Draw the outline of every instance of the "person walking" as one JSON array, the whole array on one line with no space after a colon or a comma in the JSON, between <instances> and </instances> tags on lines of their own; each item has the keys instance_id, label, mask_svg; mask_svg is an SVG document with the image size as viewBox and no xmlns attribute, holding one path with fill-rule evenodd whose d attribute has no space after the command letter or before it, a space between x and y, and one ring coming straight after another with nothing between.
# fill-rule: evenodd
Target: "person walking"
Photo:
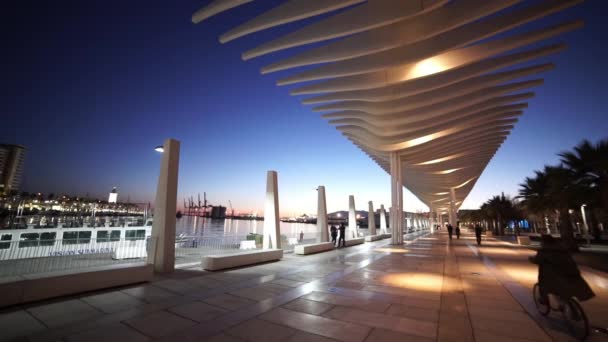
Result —
<instances>
[{"instance_id":1,"label":"person walking","mask_svg":"<svg viewBox=\"0 0 608 342\"><path fill-rule=\"evenodd\" d=\"M460 237L460 224L461 223L457 222L457 227L456 225L455 232L458 240Z\"/></svg>"},{"instance_id":2,"label":"person walking","mask_svg":"<svg viewBox=\"0 0 608 342\"><path fill-rule=\"evenodd\" d=\"M336 241L338 232L337 227L336 229L335 225L332 225L330 229L332 240L332 242L334 246L336 245Z\"/></svg>"},{"instance_id":3,"label":"person walking","mask_svg":"<svg viewBox=\"0 0 608 342\"><path fill-rule=\"evenodd\" d=\"M342 247L345 247L345 232L346 228L344 224L345 223L341 223L339 227L340 236L338 242L338 246L339 248L342 242Z\"/></svg>"},{"instance_id":4,"label":"person walking","mask_svg":"<svg viewBox=\"0 0 608 342\"><path fill-rule=\"evenodd\" d=\"M449 223L448 222L447 229L450 241L451 239L452 241L453 228L451 224Z\"/></svg>"},{"instance_id":5,"label":"person walking","mask_svg":"<svg viewBox=\"0 0 608 342\"><path fill-rule=\"evenodd\" d=\"M474 230L475 230L475 234L477 242L478 247L479 246L481 245L481 241L482 229L480 225L478 224L476 224Z\"/></svg>"},{"instance_id":6,"label":"person walking","mask_svg":"<svg viewBox=\"0 0 608 342\"><path fill-rule=\"evenodd\" d=\"M303 231L301 231L299 237L299 241L300 243L303 242L304 235Z\"/></svg>"}]
</instances>

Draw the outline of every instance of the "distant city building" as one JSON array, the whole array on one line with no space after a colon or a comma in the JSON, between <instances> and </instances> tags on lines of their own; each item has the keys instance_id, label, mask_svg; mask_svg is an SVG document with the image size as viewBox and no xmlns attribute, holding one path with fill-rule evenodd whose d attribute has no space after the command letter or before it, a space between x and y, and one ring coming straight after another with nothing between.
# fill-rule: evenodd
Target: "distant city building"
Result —
<instances>
[{"instance_id":1,"label":"distant city building","mask_svg":"<svg viewBox=\"0 0 608 342\"><path fill-rule=\"evenodd\" d=\"M14 191L19 191L22 176L26 148L20 145L0 144L0 194L9 194Z\"/></svg>"},{"instance_id":2,"label":"distant city building","mask_svg":"<svg viewBox=\"0 0 608 342\"><path fill-rule=\"evenodd\" d=\"M116 187L113 187L112 191L109 194L108 204L109 203L117 203L118 194L117 191Z\"/></svg>"}]
</instances>

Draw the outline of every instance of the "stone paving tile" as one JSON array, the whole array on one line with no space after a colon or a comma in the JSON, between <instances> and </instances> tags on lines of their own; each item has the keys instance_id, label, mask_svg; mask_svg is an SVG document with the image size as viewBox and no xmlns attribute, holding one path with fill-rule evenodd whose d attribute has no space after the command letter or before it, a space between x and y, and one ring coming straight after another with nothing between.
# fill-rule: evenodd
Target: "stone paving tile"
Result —
<instances>
[{"instance_id":1,"label":"stone paving tile","mask_svg":"<svg viewBox=\"0 0 608 342\"><path fill-rule=\"evenodd\" d=\"M4 341L13 339L17 337L33 334L48 329L35 318L24 310L15 311L4 313L0 315L0 341Z\"/></svg>"},{"instance_id":2,"label":"stone paving tile","mask_svg":"<svg viewBox=\"0 0 608 342\"><path fill-rule=\"evenodd\" d=\"M433 292L419 291L406 288L390 286L366 286L361 289L365 291L379 292L401 296L414 297L418 299L423 299L431 301L439 301L440 299L441 291Z\"/></svg>"},{"instance_id":3,"label":"stone paving tile","mask_svg":"<svg viewBox=\"0 0 608 342\"><path fill-rule=\"evenodd\" d=\"M495 309L517 311L521 311L522 309L521 305L516 301L512 298L508 300L493 300L491 301L486 298L472 297L466 296L467 305L470 307L475 307Z\"/></svg>"},{"instance_id":4,"label":"stone paving tile","mask_svg":"<svg viewBox=\"0 0 608 342\"><path fill-rule=\"evenodd\" d=\"M416 336L406 334L390 330L383 329L379 328L374 328L367 338L366 337L365 342L402 342L406 341L411 342L430 342L435 341L434 339Z\"/></svg>"},{"instance_id":5,"label":"stone paving tile","mask_svg":"<svg viewBox=\"0 0 608 342\"><path fill-rule=\"evenodd\" d=\"M304 299L336 305L352 307L355 307L362 310L377 312L384 312L388 308L390 304L385 302L380 302L365 300L359 298L349 297L331 293L314 291L314 292L302 297Z\"/></svg>"},{"instance_id":6,"label":"stone paving tile","mask_svg":"<svg viewBox=\"0 0 608 342\"><path fill-rule=\"evenodd\" d=\"M103 342L107 341L118 342L133 342L148 341L149 338L123 324L117 323L116 324L106 325L69 336L63 339L69 342Z\"/></svg>"},{"instance_id":7,"label":"stone paving tile","mask_svg":"<svg viewBox=\"0 0 608 342\"><path fill-rule=\"evenodd\" d=\"M222 281L208 276L201 276L199 277L194 277L187 280L189 282L198 286L205 288L215 288L223 286L224 286L228 283L226 281Z\"/></svg>"},{"instance_id":8,"label":"stone paving tile","mask_svg":"<svg viewBox=\"0 0 608 342\"><path fill-rule=\"evenodd\" d=\"M70 300L28 308L27 311L46 325L50 327L55 327L83 320L92 319L103 315L102 313L83 301L74 299Z\"/></svg>"},{"instance_id":9,"label":"stone paving tile","mask_svg":"<svg viewBox=\"0 0 608 342\"><path fill-rule=\"evenodd\" d=\"M285 341L288 342L331 342L338 341L333 339L332 339L318 335L304 332L300 331L297 332L297 333L293 335Z\"/></svg>"},{"instance_id":10,"label":"stone paving tile","mask_svg":"<svg viewBox=\"0 0 608 342\"><path fill-rule=\"evenodd\" d=\"M531 320L531 317L522 309L519 311L504 310L487 308L479 307L470 307L468 310L469 314L472 319L477 318L481 318L501 320L508 321L523 322L527 322Z\"/></svg>"},{"instance_id":11,"label":"stone paving tile","mask_svg":"<svg viewBox=\"0 0 608 342\"><path fill-rule=\"evenodd\" d=\"M236 310L255 303L255 301L248 299L227 294L222 294L224 295L220 295L204 299L203 302L222 308L230 310Z\"/></svg>"},{"instance_id":12,"label":"stone paving tile","mask_svg":"<svg viewBox=\"0 0 608 342\"><path fill-rule=\"evenodd\" d=\"M267 283L265 283L261 285L256 287L256 288L261 289L272 292L276 294L281 294L290 290L292 290L292 288L288 286L285 286L277 284Z\"/></svg>"},{"instance_id":13,"label":"stone paving tile","mask_svg":"<svg viewBox=\"0 0 608 342\"><path fill-rule=\"evenodd\" d=\"M178 295L163 289L149 285L145 285L121 290L121 292L125 293L129 295L140 299L149 303L155 303L153 302L163 301L168 299L177 297Z\"/></svg>"},{"instance_id":14,"label":"stone paving tile","mask_svg":"<svg viewBox=\"0 0 608 342\"><path fill-rule=\"evenodd\" d=\"M349 281L340 280L333 285L336 287L346 288L353 289L362 289L365 285L359 282Z\"/></svg>"},{"instance_id":15,"label":"stone paving tile","mask_svg":"<svg viewBox=\"0 0 608 342\"><path fill-rule=\"evenodd\" d=\"M146 304L144 302L134 297L119 291L104 293L80 298L85 302L101 311L108 313L113 313L125 310Z\"/></svg>"},{"instance_id":16,"label":"stone paving tile","mask_svg":"<svg viewBox=\"0 0 608 342\"><path fill-rule=\"evenodd\" d=\"M263 314L258 318L290 327L310 333L342 341L351 342L359 342L365 340L371 329L368 327L362 326L359 324L353 324L318 316L297 312L280 308L278 308Z\"/></svg>"},{"instance_id":17,"label":"stone paving tile","mask_svg":"<svg viewBox=\"0 0 608 342\"><path fill-rule=\"evenodd\" d=\"M222 314L229 312L229 310L210 305L199 301L196 301L191 303L181 305L170 308L169 311L181 316L197 322L202 322L210 320Z\"/></svg>"},{"instance_id":18,"label":"stone paving tile","mask_svg":"<svg viewBox=\"0 0 608 342\"><path fill-rule=\"evenodd\" d=\"M305 284L305 282L296 281L284 278L280 278L282 279L279 279L271 281L271 283L286 286L293 287L297 287Z\"/></svg>"},{"instance_id":19,"label":"stone paving tile","mask_svg":"<svg viewBox=\"0 0 608 342\"><path fill-rule=\"evenodd\" d=\"M200 341L211 342L241 342L245 341L245 340L223 333L216 335L209 338L200 339L202 340Z\"/></svg>"},{"instance_id":20,"label":"stone paving tile","mask_svg":"<svg viewBox=\"0 0 608 342\"><path fill-rule=\"evenodd\" d=\"M393 316L377 313L342 307L335 307L324 314L323 316L334 319L375 327L396 331L417 336L435 338L437 330L437 323L425 321Z\"/></svg>"},{"instance_id":21,"label":"stone paving tile","mask_svg":"<svg viewBox=\"0 0 608 342\"><path fill-rule=\"evenodd\" d=\"M333 307L333 305L328 304L318 301L309 300L300 298L283 305L282 307L290 310L302 312L311 314L315 315L319 315L327 311Z\"/></svg>"},{"instance_id":22,"label":"stone paving tile","mask_svg":"<svg viewBox=\"0 0 608 342\"><path fill-rule=\"evenodd\" d=\"M174 314L164 311L163 311L127 320L124 323L149 337L158 338L174 333L194 325L194 321L180 317Z\"/></svg>"},{"instance_id":23,"label":"stone paving tile","mask_svg":"<svg viewBox=\"0 0 608 342\"><path fill-rule=\"evenodd\" d=\"M512 321L473 317L472 320L473 329L476 331L484 331L498 335L528 339L536 341L552 341L549 337L533 320L521 321Z\"/></svg>"},{"instance_id":24,"label":"stone paving tile","mask_svg":"<svg viewBox=\"0 0 608 342\"><path fill-rule=\"evenodd\" d=\"M154 282L150 285L179 294L186 294L193 291L202 289L201 287L194 283L189 282L182 279L168 279Z\"/></svg>"},{"instance_id":25,"label":"stone paving tile","mask_svg":"<svg viewBox=\"0 0 608 342\"><path fill-rule=\"evenodd\" d=\"M225 331L226 334L238 337L246 341L266 341L270 342L277 341L281 341L286 339L298 332L295 329L258 319L251 319L240 324Z\"/></svg>"},{"instance_id":26,"label":"stone paving tile","mask_svg":"<svg viewBox=\"0 0 608 342\"><path fill-rule=\"evenodd\" d=\"M475 342L530 342L534 340L527 339L517 338L510 336L498 335L483 331L475 331Z\"/></svg>"},{"instance_id":27,"label":"stone paving tile","mask_svg":"<svg viewBox=\"0 0 608 342\"><path fill-rule=\"evenodd\" d=\"M409 305L397 304L391 304L385 313L389 315L402 317L420 320L434 322L438 322L439 318L439 311L435 309L429 309L413 307Z\"/></svg>"},{"instance_id":28,"label":"stone paving tile","mask_svg":"<svg viewBox=\"0 0 608 342\"><path fill-rule=\"evenodd\" d=\"M250 288L244 288L229 292L230 295L236 296L256 301L262 301L273 297L277 295L276 292L259 287L252 287Z\"/></svg>"}]
</instances>

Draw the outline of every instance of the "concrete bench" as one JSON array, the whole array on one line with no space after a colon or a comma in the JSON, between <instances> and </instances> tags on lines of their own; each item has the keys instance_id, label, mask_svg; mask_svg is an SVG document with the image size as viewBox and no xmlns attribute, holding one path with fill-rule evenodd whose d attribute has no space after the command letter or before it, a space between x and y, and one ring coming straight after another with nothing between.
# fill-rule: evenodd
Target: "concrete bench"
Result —
<instances>
[{"instance_id":1,"label":"concrete bench","mask_svg":"<svg viewBox=\"0 0 608 342\"><path fill-rule=\"evenodd\" d=\"M493 232L491 230L487 230L485 233L485 234L487 237L491 237L493 236Z\"/></svg>"},{"instance_id":2,"label":"concrete bench","mask_svg":"<svg viewBox=\"0 0 608 342\"><path fill-rule=\"evenodd\" d=\"M376 235L369 235L365 237L365 242L370 242L379 240L391 237L391 235L389 234L378 234Z\"/></svg>"},{"instance_id":3,"label":"concrete bench","mask_svg":"<svg viewBox=\"0 0 608 342\"><path fill-rule=\"evenodd\" d=\"M518 236L517 239L519 245L530 245L530 237L528 236Z\"/></svg>"},{"instance_id":4,"label":"concrete bench","mask_svg":"<svg viewBox=\"0 0 608 342\"><path fill-rule=\"evenodd\" d=\"M297 245L298 243L298 239L296 238L288 238L288 245Z\"/></svg>"},{"instance_id":5,"label":"concrete bench","mask_svg":"<svg viewBox=\"0 0 608 342\"><path fill-rule=\"evenodd\" d=\"M307 244L300 245L296 245L294 249L294 254L303 255L311 254L331 250L334 248L334 244L331 242L325 242L321 243Z\"/></svg>"},{"instance_id":6,"label":"concrete bench","mask_svg":"<svg viewBox=\"0 0 608 342\"><path fill-rule=\"evenodd\" d=\"M256 245L255 240L247 240L243 241L240 241L240 244L239 249L242 250L256 249Z\"/></svg>"},{"instance_id":7,"label":"concrete bench","mask_svg":"<svg viewBox=\"0 0 608 342\"><path fill-rule=\"evenodd\" d=\"M240 252L234 254L220 255L209 255L202 258L202 269L213 271L231 268L249 265L279 260L283 257L283 249L269 249L267 250L260 250Z\"/></svg>"},{"instance_id":8,"label":"concrete bench","mask_svg":"<svg viewBox=\"0 0 608 342\"><path fill-rule=\"evenodd\" d=\"M345 246L347 247L360 244L363 244L365 240L364 238L355 238L353 239L345 240Z\"/></svg>"}]
</instances>

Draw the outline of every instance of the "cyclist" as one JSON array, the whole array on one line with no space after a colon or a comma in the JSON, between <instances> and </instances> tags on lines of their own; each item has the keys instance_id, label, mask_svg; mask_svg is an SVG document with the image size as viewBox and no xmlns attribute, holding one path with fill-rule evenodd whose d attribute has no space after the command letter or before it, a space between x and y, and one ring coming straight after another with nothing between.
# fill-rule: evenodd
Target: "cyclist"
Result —
<instances>
[{"instance_id":1,"label":"cyclist","mask_svg":"<svg viewBox=\"0 0 608 342\"><path fill-rule=\"evenodd\" d=\"M552 294L558 296L563 302L573 297L577 298L580 302L590 299L595 296L592 290L581 275L577 265L565 247L550 235L541 235L541 247L537 252L536 256L530 257L530 261L539 265L539 271L538 280L541 298L540 299L541 303L548 304L548 294Z\"/></svg>"}]
</instances>

